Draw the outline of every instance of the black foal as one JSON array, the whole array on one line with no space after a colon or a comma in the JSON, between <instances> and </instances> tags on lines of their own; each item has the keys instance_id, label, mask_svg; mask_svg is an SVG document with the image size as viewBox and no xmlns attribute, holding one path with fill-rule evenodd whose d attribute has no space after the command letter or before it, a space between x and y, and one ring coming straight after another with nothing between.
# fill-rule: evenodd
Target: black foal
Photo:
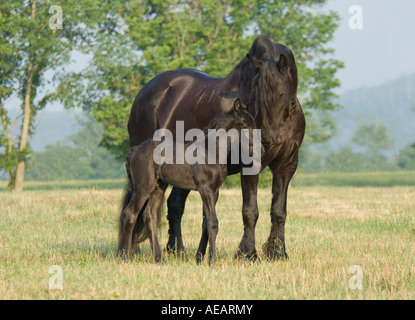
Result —
<instances>
[{"instance_id":1,"label":"black foal","mask_svg":"<svg viewBox=\"0 0 415 320\"><path fill-rule=\"evenodd\" d=\"M215 209L219 194L219 189L227 177L227 166L226 161L219 161L220 150L224 145L219 145L217 134L212 162L212 150L208 150L209 134L214 132L207 129L224 129L226 133L232 132L238 135L238 149L247 147L240 144L241 129L247 129L251 130L255 128L255 120L237 98L231 110L220 115L211 121L205 132L203 148L205 151L202 160L190 165L185 159L184 164L168 163L157 164L154 157L156 147L162 143L149 139L130 149L128 170L133 182L134 193L128 205L121 214L120 220L119 253L123 254L128 259L131 254L132 233L138 217L143 207L147 202L145 209L141 214L148 233L155 261L161 261L161 252L157 237L158 214L166 188L169 184L179 188L190 190L196 190L200 193L203 203L203 230L197 254L197 261L201 262L206 252L207 245L209 241L209 264L213 264L216 258L215 251L215 243L218 230L218 222ZM226 136L226 145L225 160L235 144ZM177 159L176 144L172 142L173 160ZM192 143L186 143L183 150L187 150ZM249 139L249 152L252 147L252 143Z\"/></svg>"}]
</instances>

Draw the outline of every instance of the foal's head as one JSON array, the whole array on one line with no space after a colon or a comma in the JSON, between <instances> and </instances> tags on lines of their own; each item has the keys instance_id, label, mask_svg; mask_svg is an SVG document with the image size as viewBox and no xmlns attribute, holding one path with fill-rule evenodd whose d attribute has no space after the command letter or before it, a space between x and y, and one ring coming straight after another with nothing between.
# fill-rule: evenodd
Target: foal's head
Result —
<instances>
[{"instance_id":1,"label":"foal's head","mask_svg":"<svg viewBox=\"0 0 415 320\"><path fill-rule=\"evenodd\" d=\"M255 120L251 114L248 111L246 106L242 104L238 97L234 102L233 107L228 111L220 115L212 120L209 124L208 129L225 129L227 132L231 129L235 129L239 131L242 129L255 129L256 125L255 124Z\"/></svg>"}]
</instances>

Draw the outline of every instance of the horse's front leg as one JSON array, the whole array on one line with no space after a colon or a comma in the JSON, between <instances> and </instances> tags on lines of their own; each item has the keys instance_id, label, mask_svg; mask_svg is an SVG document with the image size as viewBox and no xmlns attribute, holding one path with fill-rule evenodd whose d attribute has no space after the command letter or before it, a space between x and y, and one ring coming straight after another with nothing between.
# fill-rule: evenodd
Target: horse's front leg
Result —
<instances>
[{"instance_id":1,"label":"horse's front leg","mask_svg":"<svg viewBox=\"0 0 415 320\"><path fill-rule=\"evenodd\" d=\"M241 181L243 201L243 206L242 211L244 227L244 233L238 249L235 255L235 258L257 259L257 253L255 247L255 229L259 214L258 209L257 203L257 199L258 175L245 175L241 174Z\"/></svg>"},{"instance_id":2,"label":"horse's front leg","mask_svg":"<svg viewBox=\"0 0 415 320\"><path fill-rule=\"evenodd\" d=\"M270 168L273 175L272 190L271 219L271 229L269 237L267 241L263 246L263 250L266 256L270 259L287 259L288 257L285 244L285 225L287 214L287 198L288 186L297 167L298 161L298 156L295 154L292 161L288 167L282 168L276 165L274 167L271 163Z\"/></svg>"},{"instance_id":3,"label":"horse's front leg","mask_svg":"<svg viewBox=\"0 0 415 320\"><path fill-rule=\"evenodd\" d=\"M185 206L185 202L190 190L186 190L173 187L170 195L167 201L168 211L169 231L168 229L169 237L168 243L166 248L169 253L174 253L176 249L178 253L184 253L184 248L181 229L181 222L182 216L184 212Z\"/></svg>"},{"instance_id":4,"label":"horse's front leg","mask_svg":"<svg viewBox=\"0 0 415 320\"><path fill-rule=\"evenodd\" d=\"M203 231L201 240L197 255L197 259L202 258L206 250L207 239L209 243L209 265L212 266L216 263L216 238L218 233L219 225L215 209L219 194L218 191L214 191L208 188L204 189L199 190L203 203L203 210L204 216L203 227ZM197 262L201 262L201 260Z\"/></svg>"}]
</instances>

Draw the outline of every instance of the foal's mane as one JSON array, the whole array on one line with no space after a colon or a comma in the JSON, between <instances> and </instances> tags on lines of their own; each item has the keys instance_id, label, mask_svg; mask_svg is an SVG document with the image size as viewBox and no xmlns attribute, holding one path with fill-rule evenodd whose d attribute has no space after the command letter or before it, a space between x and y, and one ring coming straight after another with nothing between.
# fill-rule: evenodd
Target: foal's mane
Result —
<instances>
[{"instance_id":1,"label":"foal's mane","mask_svg":"<svg viewBox=\"0 0 415 320\"><path fill-rule=\"evenodd\" d=\"M208 125L203 130L203 131L206 135L208 131L208 129L214 129L221 128L227 123L230 121L234 120L237 118L233 115L233 111L232 109L219 115L210 121Z\"/></svg>"}]
</instances>

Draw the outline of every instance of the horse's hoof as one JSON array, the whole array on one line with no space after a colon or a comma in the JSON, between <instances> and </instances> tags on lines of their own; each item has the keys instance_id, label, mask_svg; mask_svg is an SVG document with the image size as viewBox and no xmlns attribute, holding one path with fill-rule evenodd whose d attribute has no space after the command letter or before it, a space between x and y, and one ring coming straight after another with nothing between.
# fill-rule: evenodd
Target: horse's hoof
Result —
<instances>
[{"instance_id":1,"label":"horse's hoof","mask_svg":"<svg viewBox=\"0 0 415 320\"><path fill-rule=\"evenodd\" d=\"M288 260L288 256L285 250L285 246L273 245L269 245L267 242L263 247L264 255L268 258L266 259L271 261L278 260L282 260L280 261Z\"/></svg>"},{"instance_id":2,"label":"horse's hoof","mask_svg":"<svg viewBox=\"0 0 415 320\"><path fill-rule=\"evenodd\" d=\"M235 254L234 259L237 260L254 261L259 261L259 259L256 250L253 250L255 251L249 253L245 253L240 250L238 250Z\"/></svg>"}]
</instances>

